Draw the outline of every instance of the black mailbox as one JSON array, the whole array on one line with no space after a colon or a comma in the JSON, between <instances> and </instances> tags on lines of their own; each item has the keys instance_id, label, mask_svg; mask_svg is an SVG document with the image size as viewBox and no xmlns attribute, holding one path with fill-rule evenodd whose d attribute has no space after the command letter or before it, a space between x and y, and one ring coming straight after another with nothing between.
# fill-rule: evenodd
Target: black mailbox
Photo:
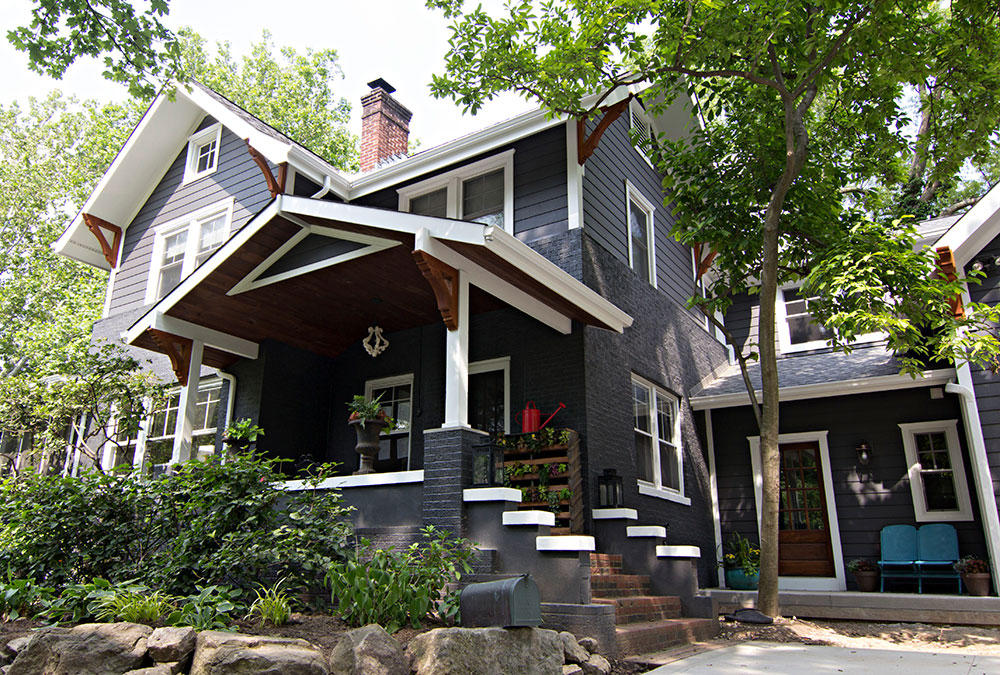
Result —
<instances>
[{"instance_id":1,"label":"black mailbox","mask_svg":"<svg viewBox=\"0 0 1000 675\"><path fill-rule=\"evenodd\" d=\"M480 627L491 626L514 627L538 626L541 624L540 595L537 585L528 574L518 577L508 578L495 581L470 584L463 589L460 598L461 624L465 627Z\"/></svg>"}]
</instances>

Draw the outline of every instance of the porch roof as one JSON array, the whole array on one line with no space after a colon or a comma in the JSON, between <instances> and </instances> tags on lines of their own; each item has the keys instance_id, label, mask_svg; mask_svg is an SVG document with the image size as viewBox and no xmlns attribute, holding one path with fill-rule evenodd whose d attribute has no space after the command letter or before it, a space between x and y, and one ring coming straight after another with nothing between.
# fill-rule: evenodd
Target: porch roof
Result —
<instances>
[{"instance_id":1,"label":"porch roof","mask_svg":"<svg viewBox=\"0 0 1000 675\"><path fill-rule=\"evenodd\" d=\"M572 320L620 332L633 322L630 316L505 231L479 224L280 194L272 203L240 229L189 276L134 323L124 335L127 343L170 354L161 335L200 340L205 344L204 364L223 368L239 357L255 358L259 341L269 338L332 357L366 336L368 326L377 324L388 332L440 322L439 299L414 258L425 255L468 276L473 291L470 298L471 313L500 308L505 302L561 332L570 333Z\"/></svg>"}]
</instances>

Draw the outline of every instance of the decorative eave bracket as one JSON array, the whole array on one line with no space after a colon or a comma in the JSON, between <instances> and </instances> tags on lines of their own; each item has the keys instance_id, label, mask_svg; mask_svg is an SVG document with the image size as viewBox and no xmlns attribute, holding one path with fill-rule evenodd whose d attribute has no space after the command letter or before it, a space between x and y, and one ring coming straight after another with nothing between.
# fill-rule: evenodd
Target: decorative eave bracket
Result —
<instances>
[{"instance_id":1,"label":"decorative eave bracket","mask_svg":"<svg viewBox=\"0 0 1000 675\"><path fill-rule=\"evenodd\" d=\"M943 246L936 249L937 259L937 263L939 270L939 274L950 281L954 281L958 277L957 268L951 248L947 246ZM960 296L956 295L955 297L949 299L948 302L954 318L959 319L964 319L966 315Z\"/></svg>"},{"instance_id":2,"label":"decorative eave bracket","mask_svg":"<svg viewBox=\"0 0 1000 675\"><path fill-rule=\"evenodd\" d=\"M281 163L278 167L278 175L277 180L273 175L266 159L263 155L250 144L249 137L245 141L249 153L251 157L259 167L265 179L272 198L276 197L280 194L284 193L287 176L287 162Z\"/></svg>"},{"instance_id":3,"label":"decorative eave bracket","mask_svg":"<svg viewBox=\"0 0 1000 675\"><path fill-rule=\"evenodd\" d=\"M620 117L625 111L634 94L629 94L626 98L614 104L598 108L603 114L596 127L590 135L586 137L586 115L577 119L577 138L578 162L581 167L597 148L601 137L608 127Z\"/></svg>"},{"instance_id":4,"label":"decorative eave bracket","mask_svg":"<svg viewBox=\"0 0 1000 675\"><path fill-rule=\"evenodd\" d=\"M191 339L181 337L156 329L149 329L150 335L156 343L168 357L178 382L182 386L186 386L187 382L193 343Z\"/></svg>"},{"instance_id":5,"label":"decorative eave bracket","mask_svg":"<svg viewBox=\"0 0 1000 675\"><path fill-rule=\"evenodd\" d=\"M707 272L710 268L712 263L719 253L709 249L703 258L702 252L705 247L703 243L699 242L694 244L693 249L697 267L696 272L696 281L701 279Z\"/></svg>"},{"instance_id":6,"label":"decorative eave bracket","mask_svg":"<svg viewBox=\"0 0 1000 675\"><path fill-rule=\"evenodd\" d=\"M121 228L99 217L84 212L82 215L84 222L87 227L95 236L101 248L103 255L111 268L113 269L117 266L118 260L118 254L122 236L122 232ZM109 232L113 235L112 243L109 243L105 234L105 230Z\"/></svg>"},{"instance_id":7,"label":"decorative eave bracket","mask_svg":"<svg viewBox=\"0 0 1000 675\"><path fill-rule=\"evenodd\" d=\"M431 286L436 298L439 311L448 330L453 331L458 329L458 302L459 280L458 270L421 250L414 250L412 254L417 265Z\"/></svg>"}]
</instances>

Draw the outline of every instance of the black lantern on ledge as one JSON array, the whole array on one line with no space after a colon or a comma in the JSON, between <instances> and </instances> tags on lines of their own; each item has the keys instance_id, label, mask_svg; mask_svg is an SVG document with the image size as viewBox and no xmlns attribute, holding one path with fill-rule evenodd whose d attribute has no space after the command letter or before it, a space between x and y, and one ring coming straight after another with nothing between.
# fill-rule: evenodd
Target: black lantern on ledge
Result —
<instances>
[{"instance_id":1,"label":"black lantern on ledge","mask_svg":"<svg viewBox=\"0 0 1000 675\"><path fill-rule=\"evenodd\" d=\"M472 481L473 487L495 487L503 484L502 469L497 460L502 457L502 451L491 442L472 447L473 468L472 473Z\"/></svg>"},{"instance_id":2,"label":"black lantern on ledge","mask_svg":"<svg viewBox=\"0 0 1000 675\"><path fill-rule=\"evenodd\" d=\"M621 476L618 476L615 469L605 469L602 475L597 477L598 493L598 502L600 508L622 508L624 504L623 501L623 480Z\"/></svg>"},{"instance_id":3,"label":"black lantern on ledge","mask_svg":"<svg viewBox=\"0 0 1000 675\"><path fill-rule=\"evenodd\" d=\"M861 440L856 447L858 463L862 466L868 466L871 460L871 448L868 442L864 440Z\"/></svg>"}]
</instances>

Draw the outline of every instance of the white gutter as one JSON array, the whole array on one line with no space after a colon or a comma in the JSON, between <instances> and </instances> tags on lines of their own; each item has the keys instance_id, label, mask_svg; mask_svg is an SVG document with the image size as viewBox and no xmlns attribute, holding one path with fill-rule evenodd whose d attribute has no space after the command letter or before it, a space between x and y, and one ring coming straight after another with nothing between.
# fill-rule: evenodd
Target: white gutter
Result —
<instances>
[{"instance_id":1,"label":"white gutter","mask_svg":"<svg viewBox=\"0 0 1000 675\"><path fill-rule=\"evenodd\" d=\"M227 409L226 413L225 426L223 430L223 437L225 432L232 423L232 419L234 411L236 387L237 381L235 376L229 373L224 372L220 370L218 374L221 379L229 383L229 387L227 397Z\"/></svg>"},{"instance_id":2,"label":"white gutter","mask_svg":"<svg viewBox=\"0 0 1000 675\"><path fill-rule=\"evenodd\" d=\"M322 199L330 191L332 186L330 177L325 175L321 189L310 197L312 199Z\"/></svg>"},{"instance_id":3,"label":"white gutter","mask_svg":"<svg viewBox=\"0 0 1000 675\"><path fill-rule=\"evenodd\" d=\"M946 392L959 395L965 429L970 451L970 460L991 567L994 580L1000 579L1000 521L986 449L970 367L967 362L957 368L958 382L946 384Z\"/></svg>"}]
</instances>

